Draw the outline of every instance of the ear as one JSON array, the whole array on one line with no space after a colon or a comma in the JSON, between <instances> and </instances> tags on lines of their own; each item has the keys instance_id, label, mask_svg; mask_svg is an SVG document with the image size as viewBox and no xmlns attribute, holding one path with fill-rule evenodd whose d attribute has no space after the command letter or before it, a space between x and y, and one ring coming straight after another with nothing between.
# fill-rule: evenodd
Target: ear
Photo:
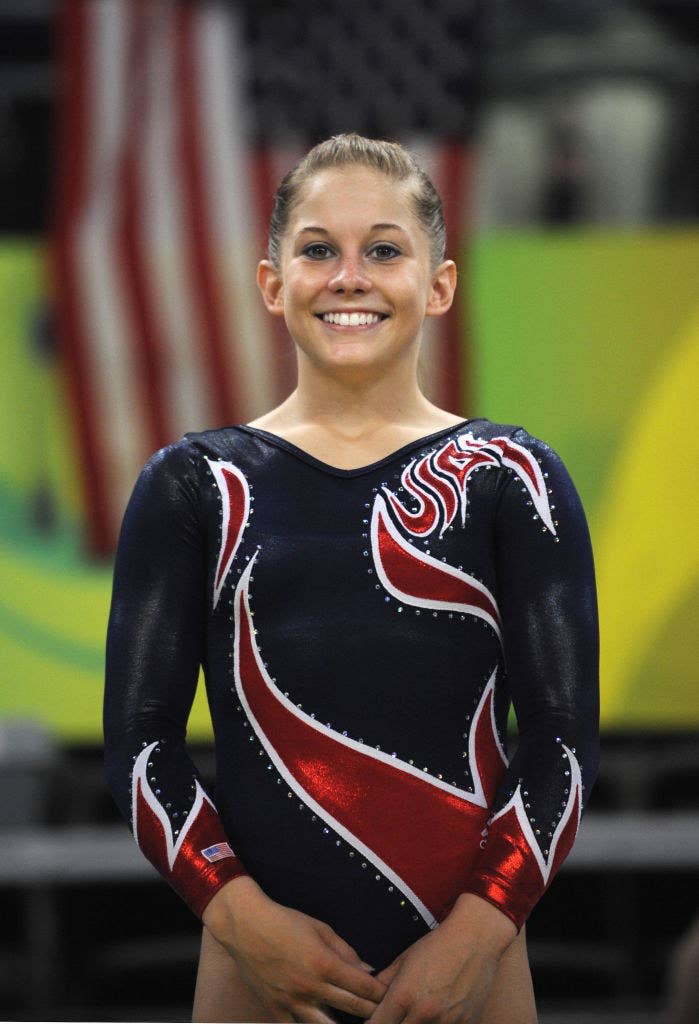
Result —
<instances>
[{"instance_id":1,"label":"ear","mask_svg":"<svg viewBox=\"0 0 699 1024\"><path fill-rule=\"evenodd\" d=\"M262 295L263 300L268 311L276 316L284 316L283 287L280 273L269 260L263 258L258 265L257 272L257 283Z\"/></svg>"},{"instance_id":2,"label":"ear","mask_svg":"<svg viewBox=\"0 0 699 1024\"><path fill-rule=\"evenodd\" d=\"M433 275L425 314L429 316L439 316L444 314L448 311L452 304L455 292L457 280L457 269L455 263L451 260L446 260L439 265Z\"/></svg>"}]
</instances>

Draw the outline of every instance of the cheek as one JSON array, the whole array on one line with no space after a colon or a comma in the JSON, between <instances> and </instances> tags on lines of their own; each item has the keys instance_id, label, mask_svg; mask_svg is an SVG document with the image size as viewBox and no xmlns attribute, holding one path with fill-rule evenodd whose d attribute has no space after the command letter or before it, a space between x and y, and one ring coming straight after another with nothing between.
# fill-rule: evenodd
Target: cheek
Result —
<instances>
[{"instance_id":1,"label":"cheek","mask_svg":"<svg viewBox=\"0 0 699 1024\"><path fill-rule=\"evenodd\" d=\"M400 287L396 289L395 293L397 302L405 311L419 316L424 314L427 293L426 284L422 279L414 279L408 282L403 282Z\"/></svg>"},{"instance_id":2,"label":"cheek","mask_svg":"<svg viewBox=\"0 0 699 1024\"><path fill-rule=\"evenodd\" d=\"M290 301L298 300L302 300L312 295L322 287L324 279L322 274L318 272L315 268L309 267L301 273L292 269L285 276L285 294Z\"/></svg>"}]
</instances>

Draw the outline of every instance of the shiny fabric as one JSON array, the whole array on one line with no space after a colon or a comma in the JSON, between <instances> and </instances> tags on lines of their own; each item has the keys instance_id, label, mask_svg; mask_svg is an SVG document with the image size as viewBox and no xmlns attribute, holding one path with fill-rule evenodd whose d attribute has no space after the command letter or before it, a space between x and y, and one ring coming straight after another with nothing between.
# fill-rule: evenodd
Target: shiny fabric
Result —
<instances>
[{"instance_id":1,"label":"shiny fabric","mask_svg":"<svg viewBox=\"0 0 699 1024\"><path fill-rule=\"evenodd\" d=\"M247 872L226 840L221 822L213 805L196 778L192 785L194 801L186 817L177 828L173 828L160 802L152 790L148 773L161 749L155 741L141 751L134 766L132 794L132 821L135 838L144 853L180 894L194 912L200 916L210 900L224 883Z\"/></svg>"},{"instance_id":2,"label":"shiny fabric","mask_svg":"<svg viewBox=\"0 0 699 1024\"><path fill-rule=\"evenodd\" d=\"M117 556L108 642L105 724L106 764L112 792L146 854L199 915L216 888L239 872L248 871L271 897L326 921L378 970L445 916L460 892L471 891L493 902L520 927L569 850L598 765L597 628L592 556L584 515L566 469L551 448L519 428L476 419L416 441L372 465L353 470L336 470L265 430L240 426L188 436L153 456L140 476L125 517ZM216 797L206 800L183 740L200 662L204 667L216 743ZM520 738L509 768L502 746L511 701L515 708ZM228 841L234 854L209 864L202 851ZM200 818L206 824L178 847L184 824ZM142 772L135 769L141 752L157 742Z\"/></svg>"}]
</instances>

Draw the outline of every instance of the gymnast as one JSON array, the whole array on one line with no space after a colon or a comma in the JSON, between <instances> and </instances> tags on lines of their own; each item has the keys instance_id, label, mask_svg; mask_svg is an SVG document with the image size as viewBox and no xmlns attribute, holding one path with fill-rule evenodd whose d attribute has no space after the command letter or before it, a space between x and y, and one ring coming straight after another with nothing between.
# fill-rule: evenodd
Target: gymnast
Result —
<instances>
[{"instance_id":1,"label":"gymnast","mask_svg":"<svg viewBox=\"0 0 699 1024\"><path fill-rule=\"evenodd\" d=\"M425 318L445 315L455 295L456 266L447 256L442 206L433 184L409 152L399 145L348 133L316 145L282 181L274 202L267 257L258 264L258 284L268 313L284 319L297 353L298 386L280 405L252 422L191 434L154 454L141 473L126 512L117 553L108 637L104 721L107 772L112 792L141 849L204 923L194 1006L194 1021L369 1021L373 1024L533 1024L536 1011L525 941L525 921L570 850L596 773L598 755L597 624L593 562L585 514L559 455L523 427L447 412L428 401L418 382L418 361ZM206 793L185 745L186 724L202 664L217 751L216 794ZM508 758L505 747L510 706L517 719L517 748Z\"/></svg>"}]
</instances>

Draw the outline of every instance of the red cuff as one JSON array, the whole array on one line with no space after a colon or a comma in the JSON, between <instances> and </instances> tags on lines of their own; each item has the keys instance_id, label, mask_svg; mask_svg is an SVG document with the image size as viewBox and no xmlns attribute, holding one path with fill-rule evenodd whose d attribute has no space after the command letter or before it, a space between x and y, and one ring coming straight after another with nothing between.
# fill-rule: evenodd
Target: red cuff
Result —
<instances>
[{"instance_id":1,"label":"red cuff","mask_svg":"<svg viewBox=\"0 0 699 1024\"><path fill-rule=\"evenodd\" d=\"M465 891L478 896L489 902L508 917L512 921L519 932L524 924L534 904L530 907L525 900L516 899L510 889L495 878L478 877L471 882Z\"/></svg>"},{"instance_id":2,"label":"red cuff","mask_svg":"<svg viewBox=\"0 0 699 1024\"><path fill-rule=\"evenodd\" d=\"M235 856L212 866L192 879L192 883L184 887L178 886L177 890L184 900L197 916L201 919L206 908L211 900L222 887L234 878L248 874L241 862Z\"/></svg>"}]
</instances>

